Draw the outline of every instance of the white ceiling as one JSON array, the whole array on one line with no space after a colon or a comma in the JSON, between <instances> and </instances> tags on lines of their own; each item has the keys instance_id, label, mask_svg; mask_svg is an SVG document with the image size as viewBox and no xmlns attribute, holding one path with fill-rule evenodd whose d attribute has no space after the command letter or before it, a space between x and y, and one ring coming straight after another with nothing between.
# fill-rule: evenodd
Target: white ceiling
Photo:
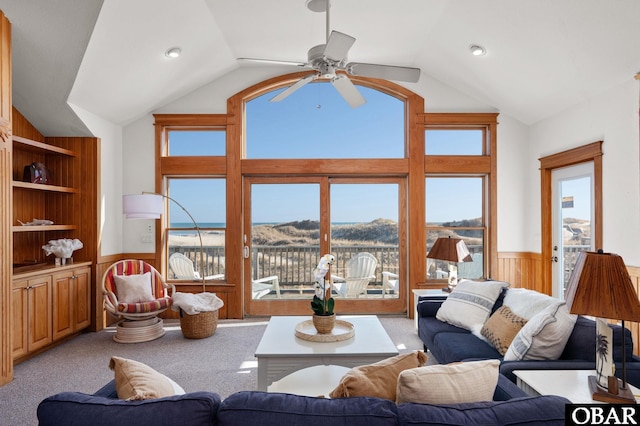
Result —
<instances>
[{"instance_id":1,"label":"white ceiling","mask_svg":"<svg viewBox=\"0 0 640 426\"><path fill-rule=\"evenodd\" d=\"M325 15L308 11L303 0L106 0L0 0L0 7L13 23L14 105L45 135L88 135L88 130L72 112L68 102L117 124L128 123L242 66L251 66L235 60L243 56L304 62L308 48L325 41ZM640 0L332 0L331 27L357 38L348 58L353 61L420 67L425 74L529 125L633 78L640 69ZM163 56L166 48L180 46L183 52L180 58L172 61ZM472 57L468 45L481 44L488 50L484 57Z\"/></svg>"}]
</instances>

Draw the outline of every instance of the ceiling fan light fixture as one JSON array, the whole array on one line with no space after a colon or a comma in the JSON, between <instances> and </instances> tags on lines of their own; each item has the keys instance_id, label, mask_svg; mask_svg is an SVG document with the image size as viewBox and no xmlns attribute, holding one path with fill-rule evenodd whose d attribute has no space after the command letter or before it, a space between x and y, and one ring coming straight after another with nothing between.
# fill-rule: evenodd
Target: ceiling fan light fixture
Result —
<instances>
[{"instance_id":1,"label":"ceiling fan light fixture","mask_svg":"<svg viewBox=\"0 0 640 426\"><path fill-rule=\"evenodd\" d=\"M469 46L470 52L471 50L472 55L477 56L482 56L486 54L486 49L483 47L479 45L474 45L476 44Z\"/></svg>"},{"instance_id":2,"label":"ceiling fan light fixture","mask_svg":"<svg viewBox=\"0 0 640 426\"><path fill-rule=\"evenodd\" d=\"M181 49L178 47L174 47L169 49L165 52L165 56L169 58L174 59L179 57L181 53Z\"/></svg>"}]
</instances>

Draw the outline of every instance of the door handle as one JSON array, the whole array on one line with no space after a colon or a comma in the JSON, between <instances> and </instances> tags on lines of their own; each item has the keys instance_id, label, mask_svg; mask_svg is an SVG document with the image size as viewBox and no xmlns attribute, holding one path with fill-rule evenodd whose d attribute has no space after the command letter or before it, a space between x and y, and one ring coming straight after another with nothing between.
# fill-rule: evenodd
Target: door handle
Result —
<instances>
[{"instance_id":1,"label":"door handle","mask_svg":"<svg viewBox=\"0 0 640 426\"><path fill-rule=\"evenodd\" d=\"M248 259L249 257L249 247L245 245L243 249L243 255L245 259Z\"/></svg>"}]
</instances>

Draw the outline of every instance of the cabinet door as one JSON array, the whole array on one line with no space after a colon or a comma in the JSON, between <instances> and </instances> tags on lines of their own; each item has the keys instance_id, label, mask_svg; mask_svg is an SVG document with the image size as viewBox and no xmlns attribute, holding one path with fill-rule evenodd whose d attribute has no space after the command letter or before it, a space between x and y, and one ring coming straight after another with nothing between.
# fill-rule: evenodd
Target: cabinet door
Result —
<instances>
[{"instance_id":1,"label":"cabinet door","mask_svg":"<svg viewBox=\"0 0 640 426\"><path fill-rule=\"evenodd\" d=\"M28 281L28 301L29 323L28 351L32 351L52 343L52 311L51 307L52 301L52 279L50 275L35 278Z\"/></svg>"},{"instance_id":2,"label":"cabinet door","mask_svg":"<svg viewBox=\"0 0 640 426\"><path fill-rule=\"evenodd\" d=\"M90 267L74 271L74 296L75 294L74 307L75 321L74 328L76 331L88 327L91 322L91 279L90 281L91 271Z\"/></svg>"},{"instance_id":3,"label":"cabinet door","mask_svg":"<svg viewBox=\"0 0 640 426\"><path fill-rule=\"evenodd\" d=\"M52 276L53 282L53 339L57 339L72 333L74 330L73 305L74 296L73 275L71 271L66 271Z\"/></svg>"},{"instance_id":4,"label":"cabinet door","mask_svg":"<svg viewBox=\"0 0 640 426\"><path fill-rule=\"evenodd\" d=\"M17 358L26 354L28 350L28 280L14 282L12 289L12 321L13 335L12 350L13 358Z\"/></svg>"}]
</instances>

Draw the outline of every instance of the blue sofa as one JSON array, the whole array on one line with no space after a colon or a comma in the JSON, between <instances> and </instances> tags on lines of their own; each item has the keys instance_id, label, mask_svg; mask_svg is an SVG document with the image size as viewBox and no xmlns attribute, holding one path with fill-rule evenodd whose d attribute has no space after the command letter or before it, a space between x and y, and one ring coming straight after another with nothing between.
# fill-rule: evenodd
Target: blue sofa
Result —
<instances>
[{"instance_id":1,"label":"blue sofa","mask_svg":"<svg viewBox=\"0 0 640 426\"><path fill-rule=\"evenodd\" d=\"M492 425L564 425L566 399L556 396L529 397L505 377L500 376L493 401L485 402L443 405L415 404L411 403L397 405L389 400L366 397L335 399L314 398L290 394L253 391L237 392L222 400L219 395L209 392L192 392L184 395L138 401L118 401L113 380L93 395L71 392L63 392L47 398L40 403L36 412L41 426L76 425L123 425L130 424L139 426L186 425L190 426L207 425L259 425L263 426L298 425L310 426L333 425L365 426L418 425L469 425L473 424Z\"/></svg>"},{"instance_id":2,"label":"blue sofa","mask_svg":"<svg viewBox=\"0 0 640 426\"><path fill-rule=\"evenodd\" d=\"M558 360L536 360L504 361L500 353L492 346L474 335L468 330L441 321L436 318L437 312L445 298L424 296L419 299L417 307L418 323L418 333L423 343L425 352L429 350L432 356L441 364L482 359L497 359L502 360L499 372L515 383L516 378L512 371L518 370L579 369L595 370L595 354L596 322L583 316L578 317L568 341ZM640 386L640 358L633 354L633 343L631 332L625 328L626 378L628 382L636 386ZM616 375L622 376L622 326L610 325L613 329L613 358L616 365ZM492 314L503 304L505 289L492 308Z\"/></svg>"}]
</instances>

